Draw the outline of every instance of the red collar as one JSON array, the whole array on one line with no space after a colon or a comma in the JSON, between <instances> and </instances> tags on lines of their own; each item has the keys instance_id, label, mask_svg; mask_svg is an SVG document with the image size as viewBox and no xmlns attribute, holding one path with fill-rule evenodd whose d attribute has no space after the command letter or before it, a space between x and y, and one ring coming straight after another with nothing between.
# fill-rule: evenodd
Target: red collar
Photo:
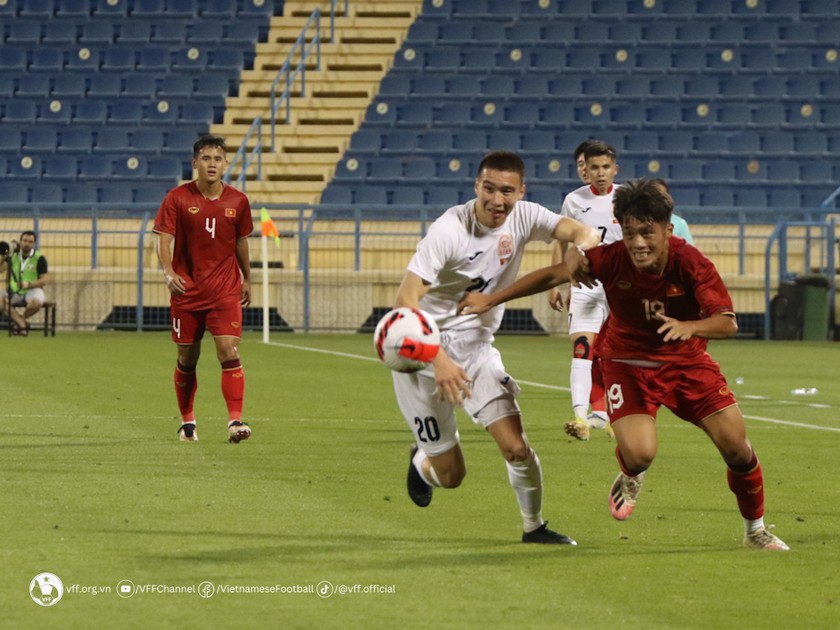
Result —
<instances>
[{"instance_id":1,"label":"red collar","mask_svg":"<svg viewBox=\"0 0 840 630\"><path fill-rule=\"evenodd\" d=\"M590 191L597 196L601 196L597 188L594 186L590 184ZM603 194L609 194L613 191L614 185L614 184L610 186L610 188Z\"/></svg>"}]
</instances>

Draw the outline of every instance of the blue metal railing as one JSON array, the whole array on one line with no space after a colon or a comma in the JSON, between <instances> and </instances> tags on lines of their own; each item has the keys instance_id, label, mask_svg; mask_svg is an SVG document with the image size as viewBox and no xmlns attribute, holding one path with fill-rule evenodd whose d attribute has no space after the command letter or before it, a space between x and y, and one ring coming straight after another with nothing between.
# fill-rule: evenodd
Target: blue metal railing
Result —
<instances>
[{"instance_id":1,"label":"blue metal railing","mask_svg":"<svg viewBox=\"0 0 840 630\"><path fill-rule=\"evenodd\" d=\"M241 170L235 181L236 185L242 192L246 192L247 172L256 158L257 166L256 179L262 180L262 149L263 145L262 126L262 119L258 116L251 124L239 148L236 152L231 160L224 178L227 183L231 183L232 175L238 164ZM252 137L255 137L255 143L252 149L248 150L247 146Z\"/></svg>"}]
</instances>

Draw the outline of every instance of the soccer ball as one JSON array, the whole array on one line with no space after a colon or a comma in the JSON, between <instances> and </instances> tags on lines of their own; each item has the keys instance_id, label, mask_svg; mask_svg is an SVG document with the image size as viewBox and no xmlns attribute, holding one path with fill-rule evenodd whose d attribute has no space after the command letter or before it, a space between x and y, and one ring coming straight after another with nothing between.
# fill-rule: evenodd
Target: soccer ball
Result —
<instances>
[{"instance_id":1,"label":"soccer ball","mask_svg":"<svg viewBox=\"0 0 840 630\"><path fill-rule=\"evenodd\" d=\"M440 333L436 323L429 315L418 309L400 307L390 311L383 316L377 325L374 334L374 346L381 361L394 371L408 373L419 371L426 367L436 356L440 347Z\"/></svg>"}]
</instances>

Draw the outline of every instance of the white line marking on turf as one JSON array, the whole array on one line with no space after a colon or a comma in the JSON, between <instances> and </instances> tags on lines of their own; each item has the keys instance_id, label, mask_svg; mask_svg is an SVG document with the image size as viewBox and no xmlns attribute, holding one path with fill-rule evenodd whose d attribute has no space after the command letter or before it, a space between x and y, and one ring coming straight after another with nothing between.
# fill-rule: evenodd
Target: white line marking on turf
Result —
<instances>
[{"instance_id":1,"label":"white line marking on turf","mask_svg":"<svg viewBox=\"0 0 840 630\"><path fill-rule=\"evenodd\" d=\"M378 362L378 358L355 354L283 343L273 342L266 343L272 346L318 353L348 358ZM815 425L745 414L745 418L757 421L810 429L834 432L840 432L840 428ZM539 388L569 392L571 388L517 379L517 383ZM756 400L765 400L770 401L771 399L761 396L745 395L741 398ZM823 405L812 403L798 403L807 406L830 409L831 405ZM774 402L785 404L797 404L797 401L786 401L780 400Z\"/></svg>"}]
</instances>

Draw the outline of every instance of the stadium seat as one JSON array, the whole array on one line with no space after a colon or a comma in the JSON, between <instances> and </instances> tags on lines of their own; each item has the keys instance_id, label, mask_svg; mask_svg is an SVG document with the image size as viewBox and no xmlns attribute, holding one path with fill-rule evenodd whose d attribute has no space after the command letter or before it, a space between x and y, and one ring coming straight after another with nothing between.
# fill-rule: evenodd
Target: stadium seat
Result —
<instances>
[{"instance_id":1,"label":"stadium seat","mask_svg":"<svg viewBox=\"0 0 840 630\"><path fill-rule=\"evenodd\" d=\"M111 128L106 127L99 129L96 133L96 139L93 148L93 153L123 153L129 151L129 132L124 128Z\"/></svg>"},{"instance_id":2,"label":"stadium seat","mask_svg":"<svg viewBox=\"0 0 840 630\"><path fill-rule=\"evenodd\" d=\"M8 28L8 32L5 38L5 43L10 44L22 44L28 47L35 47L41 42L41 24L35 21L23 20L10 23Z\"/></svg>"},{"instance_id":3,"label":"stadium seat","mask_svg":"<svg viewBox=\"0 0 840 630\"><path fill-rule=\"evenodd\" d=\"M362 128L352 135L350 149L353 153L372 154L378 154L382 145L382 134L380 130Z\"/></svg>"},{"instance_id":4,"label":"stadium seat","mask_svg":"<svg viewBox=\"0 0 840 630\"><path fill-rule=\"evenodd\" d=\"M158 21L153 24L153 28L150 40L153 44L182 44L186 41L187 35L187 23L183 21L178 20L176 21Z\"/></svg>"},{"instance_id":5,"label":"stadium seat","mask_svg":"<svg viewBox=\"0 0 840 630\"><path fill-rule=\"evenodd\" d=\"M11 99L14 93L16 86L15 77L10 74L0 74L0 98L5 99Z\"/></svg>"},{"instance_id":6,"label":"stadium seat","mask_svg":"<svg viewBox=\"0 0 840 630\"><path fill-rule=\"evenodd\" d=\"M48 156L44 161L42 179L47 180L75 180L77 176L77 162L75 158L71 156L64 156L60 157L54 156Z\"/></svg>"},{"instance_id":7,"label":"stadium seat","mask_svg":"<svg viewBox=\"0 0 840 630\"><path fill-rule=\"evenodd\" d=\"M784 131L770 130L763 134L761 138L761 151L764 153L791 154L795 153L794 135Z\"/></svg>"},{"instance_id":8,"label":"stadium seat","mask_svg":"<svg viewBox=\"0 0 840 630\"><path fill-rule=\"evenodd\" d=\"M56 150L59 153L86 153L92 151L93 135L89 129L84 128L68 127L60 131Z\"/></svg>"},{"instance_id":9,"label":"stadium seat","mask_svg":"<svg viewBox=\"0 0 840 630\"><path fill-rule=\"evenodd\" d=\"M520 149L521 135L518 131L512 130L490 130L487 136L488 150L505 150L518 152Z\"/></svg>"},{"instance_id":10,"label":"stadium seat","mask_svg":"<svg viewBox=\"0 0 840 630\"><path fill-rule=\"evenodd\" d=\"M381 82L379 88L379 94L387 96L407 96L411 90L411 79L405 75L392 73L384 77ZM422 89L415 89L419 94L426 94L428 90ZM441 82L441 84L445 85L443 78L433 77ZM425 77L419 77L419 79L425 79ZM440 93L446 90L444 89Z\"/></svg>"},{"instance_id":11,"label":"stadium seat","mask_svg":"<svg viewBox=\"0 0 840 630\"><path fill-rule=\"evenodd\" d=\"M487 150L487 138L486 133L482 130L458 130L453 133L453 147L459 154L466 155L474 153L481 153Z\"/></svg>"},{"instance_id":12,"label":"stadium seat","mask_svg":"<svg viewBox=\"0 0 840 630\"><path fill-rule=\"evenodd\" d=\"M149 159L149 164L148 175L150 179L177 180L181 178L183 174L183 164L181 160L175 158L163 157Z\"/></svg>"},{"instance_id":13,"label":"stadium seat","mask_svg":"<svg viewBox=\"0 0 840 630\"><path fill-rule=\"evenodd\" d=\"M544 154L552 154L556 149L554 136L544 131L530 130L522 132L521 141L521 150L524 152L534 152Z\"/></svg>"},{"instance_id":14,"label":"stadium seat","mask_svg":"<svg viewBox=\"0 0 840 630\"><path fill-rule=\"evenodd\" d=\"M61 182L45 181L40 181L37 186L32 187L31 194L31 201L35 204L61 204L64 199L64 192Z\"/></svg>"},{"instance_id":15,"label":"stadium seat","mask_svg":"<svg viewBox=\"0 0 840 630\"><path fill-rule=\"evenodd\" d=\"M90 21L82 24L82 29L77 41L81 44L88 46L111 45L114 41L114 29L113 24L109 21L98 21Z\"/></svg>"},{"instance_id":16,"label":"stadium seat","mask_svg":"<svg viewBox=\"0 0 840 630\"><path fill-rule=\"evenodd\" d=\"M23 155L23 156L10 159L8 166L8 172L10 177L14 179L40 179L43 170L41 157L33 155Z\"/></svg>"},{"instance_id":17,"label":"stadium seat","mask_svg":"<svg viewBox=\"0 0 840 630\"><path fill-rule=\"evenodd\" d=\"M430 20L418 19L410 25L406 41L409 45L420 44L431 44L436 42L438 38L438 22Z\"/></svg>"},{"instance_id":18,"label":"stadium seat","mask_svg":"<svg viewBox=\"0 0 840 630\"><path fill-rule=\"evenodd\" d=\"M53 75L58 75L61 71L64 65L64 58L62 52L59 48L39 47L32 51L32 60L28 67L29 72L40 72L49 73Z\"/></svg>"},{"instance_id":19,"label":"stadium seat","mask_svg":"<svg viewBox=\"0 0 840 630\"><path fill-rule=\"evenodd\" d=\"M122 88L122 79L120 75L114 74L104 74L98 73L92 75L89 80L87 96L92 99L96 98L111 99L116 99L120 96ZM77 79L76 75L71 75L73 79Z\"/></svg>"},{"instance_id":20,"label":"stadium seat","mask_svg":"<svg viewBox=\"0 0 840 630\"><path fill-rule=\"evenodd\" d=\"M55 15L60 19L51 23L56 24L73 24L74 20L86 20L90 18L91 12L91 3L87 0L58 0ZM50 25L48 22L46 31L50 31Z\"/></svg>"},{"instance_id":21,"label":"stadium seat","mask_svg":"<svg viewBox=\"0 0 840 630\"><path fill-rule=\"evenodd\" d=\"M174 53L171 68L173 71L198 73L204 70L208 62L208 54L203 50L196 47L189 47L180 49Z\"/></svg>"},{"instance_id":22,"label":"stadium seat","mask_svg":"<svg viewBox=\"0 0 840 630\"><path fill-rule=\"evenodd\" d=\"M409 205L418 207L424 205L424 188L417 186L399 186L394 189L391 196L391 203L395 205Z\"/></svg>"},{"instance_id":23,"label":"stadium seat","mask_svg":"<svg viewBox=\"0 0 840 630\"><path fill-rule=\"evenodd\" d=\"M708 186L703 188L701 195L701 205L713 207L722 207L731 208L734 204L734 198L733 191L729 188L718 186Z\"/></svg>"},{"instance_id":24,"label":"stadium seat","mask_svg":"<svg viewBox=\"0 0 840 630\"><path fill-rule=\"evenodd\" d=\"M230 89L230 81L227 76L215 74L202 74L196 80L195 88L193 92L194 96L201 97L217 97L223 99L229 95Z\"/></svg>"},{"instance_id":25,"label":"stadium seat","mask_svg":"<svg viewBox=\"0 0 840 630\"><path fill-rule=\"evenodd\" d=\"M79 162L79 167L78 178L81 180L94 179L110 179L112 171L112 160L110 157L90 155L81 158Z\"/></svg>"},{"instance_id":26,"label":"stadium seat","mask_svg":"<svg viewBox=\"0 0 840 630\"><path fill-rule=\"evenodd\" d=\"M751 131L745 131L732 134L729 138L729 151L733 153L749 154L753 153L760 152L760 136L757 132Z\"/></svg>"},{"instance_id":27,"label":"stadium seat","mask_svg":"<svg viewBox=\"0 0 840 630\"><path fill-rule=\"evenodd\" d=\"M468 160L454 159L437 160L436 178L444 180L456 180L467 179L475 175Z\"/></svg>"},{"instance_id":28,"label":"stadium seat","mask_svg":"<svg viewBox=\"0 0 840 630\"><path fill-rule=\"evenodd\" d=\"M232 20L236 12L236 0L208 0L198 9L202 18L220 18L226 20Z\"/></svg>"},{"instance_id":29,"label":"stadium seat","mask_svg":"<svg viewBox=\"0 0 840 630\"><path fill-rule=\"evenodd\" d=\"M165 13L168 18L181 18L192 19L197 17L198 13L198 4L197 0L165 0Z\"/></svg>"},{"instance_id":30,"label":"stadium seat","mask_svg":"<svg viewBox=\"0 0 840 630\"><path fill-rule=\"evenodd\" d=\"M124 99L112 102L108 107L107 117L106 119L109 124L132 124L139 125L142 118L143 110L143 106L140 101Z\"/></svg>"},{"instance_id":31,"label":"stadium seat","mask_svg":"<svg viewBox=\"0 0 840 630\"><path fill-rule=\"evenodd\" d=\"M223 38L223 25L222 21L196 20L189 23L185 41L190 44L215 44L221 41L230 41Z\"/></svg>"},{"instance_id":32,"label":"stadium seat","mask_svg":"<svg viewBox=\"0 0 840 630\"><path fill-rule=\"evenodd\" d=\"M398 159L373 157L368 160L367 164L368 168L365 180L378 183L395 183L402 175L402 162Z\"/></svg>"},{"instance_id":33,"label":"stadium seat","mask_svg":"<svg viewBox=\"0 0 840 630\"><path fill-rule=\"evenodd\" d=\"M483 77L478 74L457 74L446 80L446 92L451 96L465 96L472 97L479 92Z\"/></svg>"},{"instance_id":34,"label":"stadium seat","mask_svg":"<svg viewBox=\"0 0 840 630\"><path fill-rule=\"evenodd\" d=\"M25 100L12 100L4 103L2 121L5 123L15 123L19 124L30 123L34 123L36 116L37 109L35 101Z\"/></svg>"},{"instance_id":35,"label":"stadium seat","mask_svg":"<svg viewBox=\"0 0 840 630\"><path fill-rule=\"evenodd\" d=\"M97 48L91 48L84 46L77 45L69 48L64 59L64 66L66 70L77 72L82 72L89 73L98 71L100 66L100 50Z\"/></svg>"},{"instance_id":36,"label":"stadium seat","mask_svg":"<svg viewBox=\"0 0 840 630\"><path fill-rule=\"evenodd\" d=\"M797 152L808 154L821 154L827 152L827 138L825 133L810 131L804 131L802 132L797 132L794 137L794 147ZM840 150L840 143L835 147Z\"/></svg>"},{"instance_id":37,"label":"stadium seat","mask_svg":"<svg viewBox=\"0 0 840 630\"><path fill-rule=\"evenodd\" d=\"M800 168L799 164L796 160L788 159L768 159L763 160L766 165L766 179L774 184L782 182L795 182L800 180ZM831 176L831 170L830 165L827 171L829 180Z\"/></svg>"},{"instance_id":38,"label":"stadium seat","mask_svg":"<svg viewBox=\"0 0 840 630\"><path fill-rule=\"evenodd\" d=\"M164 133L161 129L157 129L150 127L140 127L130 134L130 141L128 151L132 153L151 154L156 154L160 152L164 142ZM188 143L183 146L184 153L189 153L189 148Z\"/></svg>"},{"instance_id":39,"label":"stadium seat","mask_svg":"<svg viewBox=\"0 0 840 630\"><path fill-rule=\"evenodd\" d=\"M54 9L53 0L20 0L19 16L25 18L29 18L48 19L53 17Z\"/></svg>"},{"instance_id":40,"label":"stadium seat","mask_svg":"<svg viewBox=\"0 0 840 630\"><path fill-rule=\"evenodd\" d=\"M29 153L33 152L37 153L41 152L46 153L51 153L55 151L57 144L57 130L53 127L41 126L26 130L24 134L24 141L21 147L21 151Z\"/></svg>"},{"instance_id":41,"label":"stadium seat","mask_svg":"<svg viewBox=\"0 0 840 630\"><path fill-rule=\"evenodd\" d=\"M95 0L94 16L124 17L127 16L128 8L128 0Z\"/></svg>"},{"instance_id":42,"label":"stadium seat","mask_svg":"<svg viewBox=\"0 0 840 630\"><path fill-rule=\"evenodd\" d=\"M164 98L159 100L146 103L142 108L141 119L144 125L148 123L159 125L170 125L175 124L179 119L179 107L176 101L171 101ZM193 103L187 107L203 108L211 106L201 103ZM207 112L205 109L204 113L206 116Z\"/></svg>"},{"instance_id":43,"label":"stadium seat","mask_svg":"<svg viewBox=\"0 0 840 630\"><path fill-rule=\"evenodd\" d=\"M780 99L785 95L787 90L786 79L784 76L761 76L754 81L753 88L755 96L770 100ZM734 84L738 79L739 75L736 75L730 78ZM741 77L741 81L744 81L744 77Z\"/></svg>"},{"instance_id":44,"label":"stadium seat","mask_svg":"<svg viewBox=\"0 0 840 630\"><path fill-rule=\"evenodd\" d=\"M355 189L353 195L354 204L361 205L383 205L387 203L387 193L386 189L380 186L360 186Z\"/></svg>"},{"instance_id":45,"label":"stadium seat","mask_svg":"<svg viewBox=\"0 0 840 630\"><path fill-rule=\"evenodd\" d=\"M149 46L144 48L140 51L136 69L138 71L144 72L165 73L169 71L171 64L171 55L168 49L156 46Z\"/></svg>"},{"instance_id":46,"label":"stadium seat","mask_svg":"<svg viewBox=\"0 0 840 630\"><path fill-rule=\"evenodd\" d=\"M102 182L97 184L99 191L99 203L122 204L133 203L133 192L132 188L124 183L114 183Z\"/></svg>"},{"instance_id":47,"label":"stadium seat","mask_svg":"<svg viewBox=\"0 0 840 630\"><path fill-rule=\"evenodd\" d=\"M26 183L6 180L7 181L0 181L0 198L7 202L16 203L27 203L29 199L29 189Z\"/></svg>"},{"instance_id":48,"label":"stadium seat","mask_svg":"<svg viewBox=\"0 0 840 630\"><path fill-rule=\"evenodd\" d=\"M141 156L131 156L127 158L123 156L114 160L113 175L113 179L123 179L132 180L145 178L148 169L148 165L145 158Z\"/></svg>"},{"instance_id":49,"label":"stadium seat","mask_svg":"<svg viewBox=\"0 0 840 630\"><path fill-rule=\"evenodd\" d=\"M7 153L19 153L21 146L21 131L15 126L0 126L0 155ZM4 171L0 176L5 173Z\"/></svg>"},{"instance_id":50,"label":"stadium seat","mask_svg":"<svg viewBox=\"0 0 840 630\"><path fill-rule=\"evenodd\" d=\"M452 149L453 141L452 131L439 129L434 129L423 132L418 139L418 149L425 152L446 154Z\"/></svg>"},{"instance_id":51,"label":"stadium seat","mask_svg":"<svg viewBox=\"0 0 840 630\"><path fill-rule=\"evenodd\" d=\"M529 101L525 102L517 102L507 106L504 110L504 116L501 125L526 129L535 127L536 122L540 119L541 111L541 106L539 101Z\"/></svg>"},{"instance_id":52,"label":"stadium seat","mask_svg":"<svg viewBox=\"0 0 840 630\"><path fill-rule=\"evenodd\" d=\"M59 99L79 99L85 96L86 83L77 76L68 74L66 75L60 75L53 78L50 93L51 97Z\"/></svg>"},{"instance_id":53,"label":"stadium seat","mask_svg":"<svg viewBox=\"0 0 840 630\"><path fill-rule=\"evenodd\" d=\"M119 24L116 40L119 44L137 44L148 45L151 40L152 25L151 21L137 18L132 18L131 20L127 20Z\"/></svg>"},{"instance_id":54,"label":"stadium seat","mask_svg":"<svg viewBox=\"0 0 840 630\"><path fill-rule=\"evenodd\" d=\"M86 182L67 182L65 185L65 202L69 204L94 204L98 202L98 190L93 186Z\"/></svg>"},{"instance_id":55,"label":"stadium seat","mask_svg":"<svg viewBox=\"0 0 840 630\"><path fill-rule=\"evenodd\" d=\"M137 62L134 48L110 47L104 51L101 69L104 72L116 72L129 73L134 71Z\"/></svg>"},{"instance_id":56,"label":"stadium seat","mask_svg":"<svg viewBox=\"0 0 840 630\"><path fill-rule=\"evenodd\" d=\"M418 133L413 129L393 129L384 135L382 142L382 152L387 153L410 153L417 149L418 141Z\"/></svg>"},{"instance_id":57,"label":"stadium seat","mask_svg":"<svg viewBox=\"0 0 840 630\"><path fill-rule=\"evenodd\" d=\"M764 188L752 188L740 186L735 190L735 205L739 207L753 207L762 208L767 206L767 194Z\"/></svg>"},{"instance_id":58,"label":"stadium seat","mask_svg":"<svg viewBox=\"0 0 840 630\"><path fill-rule=\"evenodd\" d=\"M185 104L179 105L177 109L177 124L188 124L203 125L209 127L214 121L214 115L213 106L208 103L191 101ZM151 111L151 120L158 120L161 113L158 107L148 107L146 115L148 119Z\"/></svg>"},{"instance_id":59,"label":"stadium seat","mask_svg":"<svg viewBox=\"0 0 840 630\"><path fill-rule=\"evenodd\" d=\"M780 188L770 188L768 194L768 206L772 208L800 208L802 205L802 196L799 190L791 187L784 187Z\"/></svg>"},{"instance_id":60,"label":"stadium seat","mask_svg":"<svg viewBox=\"0 0 840 630\"><path fill-rule=\"evenodd\" d=\"M433 208L447 209L459 203L459 188L442 184L437 184L426 189L426 205Z\"/></svg>"},{"instance_id":61,"label":"stadium seat","mask_svg":"<svg viewBox=\"0 0 840 630\"><path fill-rule=\"evenodd\" d=\"M404 160L402 168L402 176L409 179L420 180L433 180L436 172L436 162L430 158L420 157L414 158L408 158Z\"/></svg>"},{"instance_id":62,"label":"stadium seat","mask_svg":"<svg viewBox=\"0 0 840 630\"><path fill-rule=\"evenodd\" d=\"M331 184L323 191L320 202L322 204L335 204L350 205L352 202L352 190L348 187Z\"/></svg>"},{"instance_id":63,"label":"stadium seat","mask_svg":"<svg viewBox=\"0 0 840 630\"><path fill-rule=\"evenodd\" d=\"M799 166L799 173L801 181L807 183L829 183L834 181L832 170L832 165L829 161L822 159L817 160L811 160L803 162Z\"/></svg>"},{"instance_id":64,"label":"stadium seat","mask_svg":"<svg viewBox=\"0 0 840 630\"><path fill-rule=\"evenodd\" d=\"M25 71L27 66L27 54L25 48L20 48L8 46L0 46L0 72L5 73L21 73Z\"/></svg>"},{"instance_id":65,"label":"stadium seat","mask_svg":"<svg viewBox=\"0 0 840 630\"><path fill-rule=\"evenodd\" d=\"M19 78L17 89L14 95L19 98L27 98L31 97L38 98L43 98L50 92L50 76L43 74L37 74L32 73L25 74Z\"/></svg>"},{"instance_id":66,"label":"stadium seat","mask_svg":"<svg viewBox=\"0 0 840 630\"><path fill-rule=\"evenodd\" d=\"M149 74L130 73L125 76L122 87L122 95L128 97L146 99L152 98L155 94L157 87L156 76ZM180 86L185 86L185 82L179 77L166 76L162 79L165 83L167 80L174 81ZM189 89L188 84L185 89Z\"/></svg>"}]
</instances>

